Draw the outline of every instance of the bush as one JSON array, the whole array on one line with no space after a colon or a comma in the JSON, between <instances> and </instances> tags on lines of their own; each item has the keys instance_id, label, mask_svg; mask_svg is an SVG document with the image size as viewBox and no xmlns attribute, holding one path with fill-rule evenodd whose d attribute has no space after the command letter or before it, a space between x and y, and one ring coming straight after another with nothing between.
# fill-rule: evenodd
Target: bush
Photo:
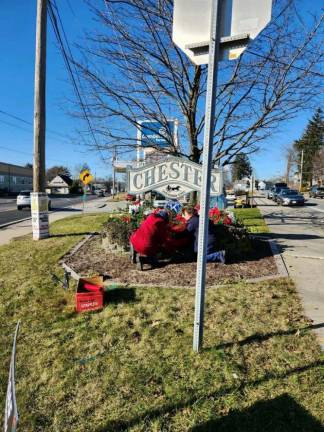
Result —
<instances>
[{"instance_id":1,"label":"bush","mask_svg":"<svg viewBox=\"0 0 324 432\"><path fill-rule=\"evenodd\" d=\"M217 248L219 250L225 250L233 259L240 258L245 255L250 253L252 250L252 242L248 232L244 227L237 224L235 225L214 225L213 228L216 236Z\"/></svg>"},{"instance_id":2,"label":"bush","mask_svg":"<svg viewBox=\"0 0 324 432\"><path fill-rule=\"evenodd\" d=\"M107 238L109 243L111 246L115 245L119 248L126 251L129 250L129 239L131 234L133 230L132 226L127 220L120 218L112 218L104 225L102 235L103 238Z\"/></svg>"}]
</instances>

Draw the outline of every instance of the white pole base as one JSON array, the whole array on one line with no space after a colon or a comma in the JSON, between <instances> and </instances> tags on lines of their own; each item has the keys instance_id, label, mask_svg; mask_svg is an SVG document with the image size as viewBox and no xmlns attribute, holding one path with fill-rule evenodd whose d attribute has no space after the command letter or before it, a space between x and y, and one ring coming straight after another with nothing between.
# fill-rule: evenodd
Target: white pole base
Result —
<instances>
[{"instance_id":1,"label":"white pole base","mask_svg":"<svg viewBox=\"0 0 324 432\"><path fill-rule=\"evenodd\" d=\"M49 231L48 206L48 198L46 193L40 192L31 193L31 204L32 224L33 240L39 240L47 238L50 236Z\"/></svg>"}]
</instances>

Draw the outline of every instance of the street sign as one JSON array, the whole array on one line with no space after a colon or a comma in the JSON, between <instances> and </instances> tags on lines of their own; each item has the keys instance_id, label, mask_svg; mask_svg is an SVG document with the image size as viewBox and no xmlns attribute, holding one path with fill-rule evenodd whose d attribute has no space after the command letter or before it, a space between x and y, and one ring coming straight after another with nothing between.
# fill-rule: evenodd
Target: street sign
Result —
<instances>
[{"instance_id":1,"label":"street sign","mask_svg":"<svg viewBox=\"0 0 324 432\"><path fill-rule=\"evenodd\" d=\"M154 145L160 148L165 148L170 146L170 141L172 141L174 136L175 130L176 128L174 119L167 122L167 127L156 121L142 121L140 131L141 129L141 145L144 146L149 147Z\"/></svg>"},{"instance_id":2,"label":"street sign","mask_svg":"<svg viewBox=\"0 0 324 432\"><path fill-rule=\"evenodd\" d=\"M222 0L220 6L221 10L220 29L220 60L227 58L231 60L238 58L247 46L249 40L254 39L264 28L269 22L271 18L272 4L272 0ZM208 64L208 56L211 22L211 14L212 0L174 0L173 41L196 65Z\"/></svg>"},{"instance_id":3,"label":"street sign","mask_svg":"<svg viewBox=\"0 0 324 432\"><path fill-rule=\"evenodd\" d=\"M94 178L91 174L89 170L85 170L81 172L79 177L83 184L86 185L90 183Z\"/></svg>"},{"instance_id":4,"label":"street sign","mask_svg":"<svg viewBox=\"0 0 324 432\"><path fill-rule=\"evenodd\" d=\"M178 119L170 119L164 124L158 121L152 120L142 120L138 121L137 138L137 160L140 161L140 151L144 150L145 154L144 158L146 158L146 155L161 151L161 155L164 150L173 146L178 148Z\"/></svg>"},{"instance_id":5,"label":"street sign","mask_svg":"<svg viewBox=\"0 0 324 432\"><path fill-rule=\"evenodd\" d=\"M153 190L161 193L168 198L178 198L191 191L200 191L202 183L202 166L186 159L178 157L171 157L169 156L155 163L149 164L136 168L128 167L127 174L128 193L136 195L142 193ZM222 194L223 190L223 173L221 169L211 170L210 177L210 195L215 196Z\"/></svg>"},{"instance_id":6,"label":"street sign","mask_svg":"<svg viewBox=\"0 0 324 432\"><path fill-rule=\"evenodd\" d=\"M17 428L18 420L18 413L16 400L15 387L15 369L16 347L16 343L18 331L19 330L20 320L17 324L14 337L11 359L10 366L8 383L7 390L5 407L4 426L4 432L15 432Z\"/></svg>"}]
</instances>

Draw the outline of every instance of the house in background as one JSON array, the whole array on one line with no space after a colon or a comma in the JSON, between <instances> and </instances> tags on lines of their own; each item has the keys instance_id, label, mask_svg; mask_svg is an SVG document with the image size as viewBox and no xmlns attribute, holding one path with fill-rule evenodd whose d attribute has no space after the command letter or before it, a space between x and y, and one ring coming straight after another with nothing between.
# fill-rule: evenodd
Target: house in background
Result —
<instances>
[{"instance_id":1,"label":"house in background","mask_svg":"<svg viewBox=\"0 0 324 432\"><path fill-rule=\"evenodd\" d=\"M33 186L33 172L32 168L26 167L0 162L0 194L17 194L23 190L32 190Z\"/></svg>"},{"instance_id":2,"label":"house in background","mask_svg":"<svg viewBox=\"0 0 324 432\"><path fill-rule=\"evenodd\" d=\"M63 175L57 175L54 179L49 182L48 183L46 190L47 193L52 194L61 194L65 195L70 193L70 188L72 185L73 181L69 176Z\"/></svg>"}]
</instances>

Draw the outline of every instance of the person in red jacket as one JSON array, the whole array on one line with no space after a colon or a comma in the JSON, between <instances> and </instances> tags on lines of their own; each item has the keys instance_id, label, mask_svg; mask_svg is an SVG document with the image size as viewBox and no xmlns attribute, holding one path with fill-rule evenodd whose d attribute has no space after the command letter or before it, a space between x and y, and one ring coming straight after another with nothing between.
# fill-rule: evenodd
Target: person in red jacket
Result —
<instances>
[{"instance_id":1,"label":"person in red jacket","mask_svg":"<svg viewBox=\"0 0 324 432\"><path fill-rule=\"evenodd\" d=\"M167 236L168 230L169 215L167 211L161 210L148 216L146 220L143 221L138 229L131 235L130 240L132 246L135 252L137 252L140 256L149 258L151 265L157 264L156 254L162 250ZM134 261L134 254L133 259Z\"/></svg>"}]
</instances>

